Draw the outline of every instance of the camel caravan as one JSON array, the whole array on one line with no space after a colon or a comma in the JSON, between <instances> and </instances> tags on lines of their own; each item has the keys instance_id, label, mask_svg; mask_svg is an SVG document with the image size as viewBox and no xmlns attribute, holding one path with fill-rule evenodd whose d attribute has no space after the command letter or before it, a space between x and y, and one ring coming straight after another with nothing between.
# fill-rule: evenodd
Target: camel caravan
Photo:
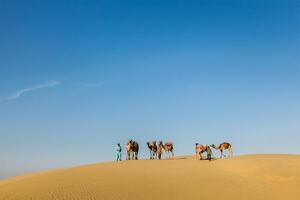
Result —
<instances>
[{"instance_id":1,"label":"camel caravan","mask_svg":"<svg viewBox=\"0 0 300 200\"><path fill-rule=\"evenodd\" d=\"M213 144L211 145L195 143L195 148L196 158L200 160L204 160L203 153L207 152L206 153L206 159L211 161L212 157L212 148L219 151L220 153L220 158L226 157L225 153L223 152L227 151L227 157L232 157L233 155L232 145L231 144L227 142L223 142L217 146ZM150 159L156 159L161 160L163 152L165 153L165 159L173 159L174 157L174 146L172 142L168 142L164 143L161 141L151 141L146 143L149 150L150 155ZM126 144L126 160L138 160L139 146L138 142L133 140L129 140ZM120 144L118 144L117 153L118 153L118 157L117 161L121 161L120 156L121 158L121 149Z\"/></svg>"}]
</instances>

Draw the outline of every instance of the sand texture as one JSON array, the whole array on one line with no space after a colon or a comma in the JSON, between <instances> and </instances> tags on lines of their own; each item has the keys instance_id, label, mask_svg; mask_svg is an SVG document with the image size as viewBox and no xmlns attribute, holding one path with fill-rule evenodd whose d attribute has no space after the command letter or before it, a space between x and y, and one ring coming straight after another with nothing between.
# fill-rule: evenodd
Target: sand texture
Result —
<instances>
[{"instance_id":1,"label":"sand texture","mask_svg":"<svg viewBox=\"0 0 300 200\"><path fill-rule=\"evenodd\" d=\"M129 161L102 163L32 174L0 181L0 200L69 200L73 199L94 200L98 199L109 200L116 199L130 200L157 199L188 200L192 199L247 200L300 200L300 155L249 155L210 161L200 161L191 156L183 157L179 157L173 160L149 160Z\"/></svg>"}]
</instances>

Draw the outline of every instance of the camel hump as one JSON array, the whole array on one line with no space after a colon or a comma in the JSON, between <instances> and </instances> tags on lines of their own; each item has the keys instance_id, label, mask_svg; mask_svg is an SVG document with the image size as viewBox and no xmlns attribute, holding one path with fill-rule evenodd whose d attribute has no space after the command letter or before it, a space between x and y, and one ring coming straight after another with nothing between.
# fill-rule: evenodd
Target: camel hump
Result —
<instances>
[{"instance_id":1,"label":"camel hump","mask_svg":"<svg viewBox=\"0 0 300 200\"><path fill-rule=\"evenodd\" d=\"M222 145L228 145L226 146L231 147L231 144L227 142L223 142Z\"/></svg>"}]
</instances>

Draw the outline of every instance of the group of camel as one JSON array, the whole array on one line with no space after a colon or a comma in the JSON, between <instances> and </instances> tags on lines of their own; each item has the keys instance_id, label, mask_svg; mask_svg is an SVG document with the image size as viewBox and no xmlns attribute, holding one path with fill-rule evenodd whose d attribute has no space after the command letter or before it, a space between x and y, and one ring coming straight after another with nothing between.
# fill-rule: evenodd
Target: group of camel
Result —
<instances>
[{"instance_id":1,"label":"group of camel","mask_svg":"<svg viewBox=\"0 0 300 200\"><path fill-rule=\"evenodd\" d=\"M166 159L174 158L174 146L172 142L166 142L164 145L162 141L150 141L152 142L147 142L147 145L149 149L150 153L150 159L157 159L161 160L163 151L166 153ZM233 156L232 146L229 142L224 142L217 146L213 144L212 145L200 144L196 143L195 147L196 157L201 160L203 159L202 153L207 152L207 153L211 151L210 149L211 147L215 149L220 151L220 158L225 157L224 152L226 149L229 153L228 157L229 156ZM127 152L126 159L129 160L138 160L139 145L137 141L131 140L129 140L126 145L126 154Z\"/></svg>"},{"instance_id":2,"label":"group of camel","mask_svg":"<svg viewBox=\"0 0 300 200\"><path fill-rule=\"evenodd\" d=\"M170 159L171 157L173 160L174 154L174 147L172 142L166 142L164 145L162 141L157 142L155 141L150 141L152 142L147 142L147 145L150 151L150 159L157 159L161 160L163 151L164 150L166 154L166 159Z\"/></svg>"},{"instance_id":3,"label":"group of camel","mask_svg":"<svg viewBox=\"0 0 300 200\"><path fill-rule=\"evenodd\" d=\"M126 145L126 153L127 151L126 159L129 160L138 160L139 145L138 142L137 142L133 140L129 140Z\"/></svg>"},{"instance_id":4,"label":"group of camel","mask_svg":"<svg viewBox=\"0 0 300 200\"><path fill-rule=\"evenodd\" d=\"M171 142L166 142L164 145L162 141L156 142L157 141L153 141L151 142L147 142L147 145L150 151L150 159L154 159L158 158L159 160L162 158L162 154L164 150L166 154L166 159L172 158L174 157L174 153L173 148L174 150L173 143ZM126 145L126 159L129 160L138 160L139 145L137 141L131 140L129 140Z\"/></svg>"},{"instance_id":5,"label":"group of camel","mask_svg":"<svg viewBox=\"0 0 300 200\"><path fill-rule=\"evenodd\" d=\"M228 157L229 156L232 157L233 155L232 146L231 144L227 142L224 142L217 146L213 144L211 145L206 145L196 143L195 146L196 157L201 160L203 159L202 153L211 151L210 148L211 147L215 149L220 151L220 158L225 157L224 152L226 149L229 153Z\"/></svg>"}]
</instances>

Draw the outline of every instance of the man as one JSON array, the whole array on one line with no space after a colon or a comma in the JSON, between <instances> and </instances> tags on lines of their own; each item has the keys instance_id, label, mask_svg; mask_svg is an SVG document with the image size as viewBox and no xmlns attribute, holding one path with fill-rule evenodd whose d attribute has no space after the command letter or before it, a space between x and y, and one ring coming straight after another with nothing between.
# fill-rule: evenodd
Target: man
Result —
<instances>
[{"instance_id":1,"label":"man","mask_svg":"<svg viewBox=\"0 0 300 200\"><path fill-rule=\"evenodd\" d=\"M210 162L212 158L212 151L209 145L207 145L207 158Z\"/></svg>"},{"instance_id":2,"label":"man","mask_svg":"<svg viewBox=\"0 0 300 200\"><path fill-rule=\"evenodd\" d=\"M117 145L116 152L117 150L116 155L116 159L117 163L119 161L121 161L121 153L122 149L120 143L118 143Z\"/></svg>"}]
</instances>

